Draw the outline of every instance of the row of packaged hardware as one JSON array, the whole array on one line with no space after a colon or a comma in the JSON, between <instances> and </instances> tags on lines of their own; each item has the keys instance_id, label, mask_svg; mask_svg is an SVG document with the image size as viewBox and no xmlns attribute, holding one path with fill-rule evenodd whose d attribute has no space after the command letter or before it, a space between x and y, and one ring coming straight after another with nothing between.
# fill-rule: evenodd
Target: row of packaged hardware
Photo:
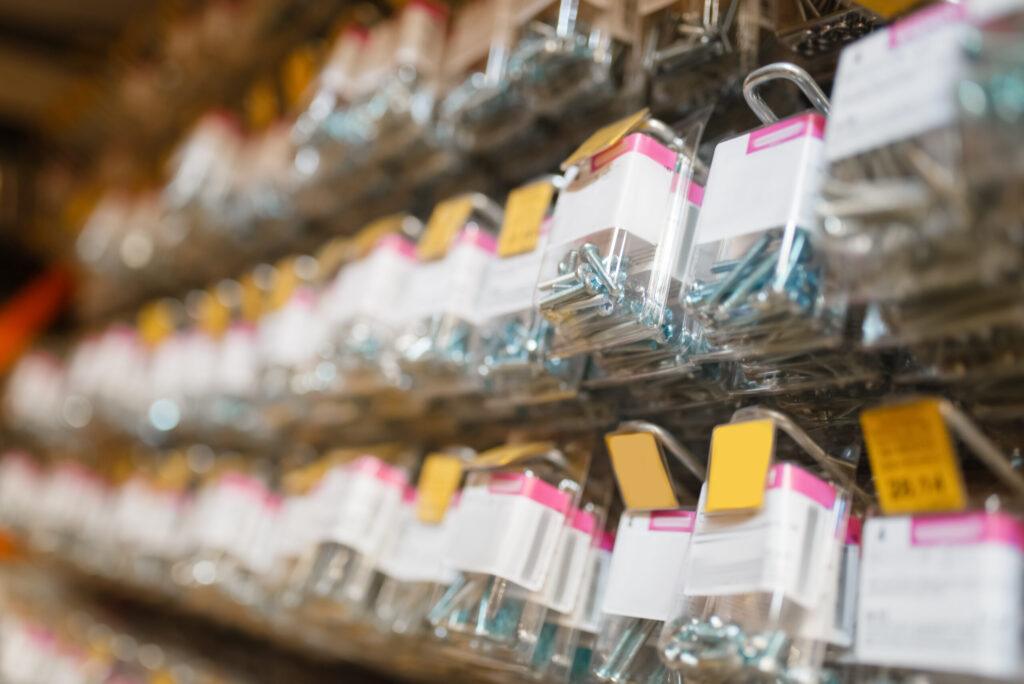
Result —
<instances>
[{"instance_id":1,"label":"row of packaged hardware","mask_svg":"<svg viewBox=\"0 0 1024 684\"><path fill-rule=\"evenodd\" d=\"M254 434L268 405L280 416L305 416L313 397L361 398L391 387L416 400L485 395L489 402L522 405L572 397L582 390L624 386L638 404L681 407L736 397L873 383L890 378L905 384L1013 376L1021 371L1021 224L1015 78L1019 76L1018 13L992 0L960 5L936 5L854 43L841 56L831 105L806 72L790 63L769 64L746 75L743 94L765 125L718 143L709 164L702 163L699 144L710 110L673 129L641 110L597 131L552 174L541 176L510 192L503 207L480 193L459 194L437 203L424 225L407 213L375 220L353 238L332 240L314 254L297 255L177 300L161 300L141 310L137 322L118 321L58 345L58 355L32 354L16 369L7 392L8 410L21 426L48 434L81 427L96 417L133 435L189 428L203 435L234 429ZM776 119L761 94L774 79L794 80L819 110Z\"/></svg>"},{"instance_id":2,"label":"row of packaged hardware","mask_svg":"<svg viewBox=\"0 0 1024 684\"><path fill-rule=\"evenodd\" d=\"M394 16L367 28L351 23L331 47L322 70L294 107L295 113L267 126L246 129L237 118L218 109L199 119L171 157L163 185L153 188L110 188L100 201L77 242L78 256L95 276L89 298L95 310L108 311L133 300L140 286L158 291L220 277L285 245L306 239L310 220L348 231L376 216L411 206L423 207L464 190L493 194L551 169L592 129L646 105L669 122L722 96L735 96L744 77L768 51L828 60L838 47L876 26L874 13L839 0L659 0L473 0L453 13L433 0L413 0Z\"/></svg>"},{"instance_id":3,"label":"row of packaged hardware","mask_svg":"<svg viewBox=\"0 0 1024 684\"><path fill-rule=\"evenodd\" d=\"M588 682L834 682L1019 681L1024 674L1024 523L1014 512L1024 489L1024 477L985 435L947 400L915 399L861 411L875 495L858 484L859 451L828 452L790 417L774 409L746 406L712 431L707 455L691 451L664 428L645 421L625 421L601 439L589 432L539 439L522 428L505 444L480 451L458 444L433 451L398 443L339 449L289 467L286 459L245 457L200 446L158 453L100 454L93 462L52 456L46 462L12 450L0 459L0 522L43 558L52 556L84 572L243 626L283 642L421 680ZM964 477L953 436L984 462L990 477Z\"/></svg>"},{"instance_id":4,"label":"row of packaged hardware","mask_svg":"<svg viewBox=\"0 0 1024 684\"><path fill-rule=\"evenodd\" d=\"M103 201L77 243L83 259L112 278L111 302L146 283L172 286L196 263L209 283L274 243L297 244L308 237L298 217L329 216L366 225L358 232L177 298L152 301L134 317L100 325L23 357L9 378L2 401L13 449L0 460L0 520L40 554L279 640L419 680L628 683L1018 681L1024 678L1024 553L1021 393L1024 212L1020 206L1024 7L1010 0L935 4L881 29L871 14L836 3L803 2L790 25L759 2L640 2L634 15L623 2L475 2L460 10L443 57L423 37L447 20L435 7L418 1L372 31L343 34L305 109L289 127L267 130L269 166L220 118L201 122L161 196ZM807 71L788 60L760 65L766 33L808 59L864 34L842 50L829 99ZM499 204L498 188L465 189L483 166L517 186ZM714 105L739 91L760 127ZM593 131L578 148L565 130Z\"/></svg>"}]
</instances>

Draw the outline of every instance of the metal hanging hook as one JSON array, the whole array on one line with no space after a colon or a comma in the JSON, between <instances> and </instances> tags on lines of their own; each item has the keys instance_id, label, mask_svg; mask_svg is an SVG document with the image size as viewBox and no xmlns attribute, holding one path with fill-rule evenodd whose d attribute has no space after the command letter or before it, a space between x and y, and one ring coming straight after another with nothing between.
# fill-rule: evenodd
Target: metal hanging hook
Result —
<instances>
[{"instance_id":1,"label":"metal hanging hook","mask_svg":"<svg viewBox=\"0 0 1024 684\"><path fill-rule=\"evenodd\" d=\"M753 71L745 78L743 86L743 95L749 107L763 123L768 124L778 121L779 117L774 113L757 91L759 87L771 81L782 79L794 83L809 100L816 109L826 115L830 113L830 102L825 94L808 72L797 65L787 62L778 62L763 66Z\"/></svg>"},{"instance_id":2,"label":"metal hanging hook","mask_svg":"<svg viewBox=\"0 0 1024 684\"><path fill-rule=\"evenodd\" d=\"M706 481L707 474L706 465L700 461L670 433L658 425L646 421L634 420L620 423L615 432L645 432L654 435L658 442L679 462L689 471L702 482Z\"/></svg>"},{"instance_id":3,"label":"metal hanging hook","mask_svg":"<svg viewBox=\"0 0 1024 684\"><path fill-rule=\"evenodd\" d=\"M802 449L835 481L851 493L854 499L866 507L872 503L871 497L861 488L852 479L838 464L838 460L831 456L801 427L789 416L776 410L758 406L750 406L739 409L732 414L731 422L746 422L756 420L771 420L777 428L787 435Z\"/></svg>"},{"instance_id":4,"label":"metal hanging hook","mask_svg":"<svg viewBox=\"0 0 1024 684\"><path fill-rule=\"evenodd\" d=\"M947 399L938 400L939 412L943 419L953 431L983 463L988 469L1019 497L1024 498L1024 476L1014 468L1010 460L992 439L983 433L969 416Z\"/></svg>"}]
</instances>

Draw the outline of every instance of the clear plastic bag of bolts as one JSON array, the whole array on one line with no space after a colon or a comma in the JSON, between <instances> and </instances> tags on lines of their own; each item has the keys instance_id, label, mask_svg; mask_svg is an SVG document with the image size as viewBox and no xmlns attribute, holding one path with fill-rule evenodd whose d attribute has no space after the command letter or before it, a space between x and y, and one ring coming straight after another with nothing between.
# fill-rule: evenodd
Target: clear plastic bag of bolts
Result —
<instances>
[{"instance_id":1,"label":"clear plastic bag of bolts","mask_svg":"<svg viewBox=\"0 0 1024 684\"><path fill-rule=\"evenodd\" d=\"M269 285L266 305L259 320L257 332L261 365L260 390L262 398L274 421L293 418L297 406L302 404L317 387L312 385L313 379L303 373L322 347L326 332L323 317L319 315L320 301L318 288L321 280L320 266L315 257L308 255L285 258L272 267L258 266L253 275Z\"/></svg>"},{"instance_id":2,"label":"clear plastic bag of bolts","mask_svg":"<svg viewBox=\"0 0 1024 684\"><path fill-rule=\"evenodd\" d=\"M402 309L402 329L395 339L395 350L400 369L407 375L416 391L424 396L452 395L475 389L481 384L470 346L474 332L479 324L477 298L496 250L496 237L502 221L502 208L485 196L475 193L447 199L435 207L417 245L418 260L407 282Z\"/></svg>"},{"instance_id":3,"label":"clear plastic bag of bolts","mask_svg":"<svg viewBox=\"0 0 1024 684\"><path fill-rule=\"evenodd\" d=\"M318 359L313 372L321 376L319 382L331 396L363 396L400 384L400 374L397 370L392 342L402 322L402 311L406 285L416 264L414 239L423 231L421 221L407 214L397 214L373 221L352 240L344 243L343 263L324 290L321 310L328 328L324 358ZM319 257L322 269L331 258L329 246Z\"/></svg>"},{"instance_id":4,"label":"clear plastic bag of bolts","mask_svg":"<svg viewBox=\"0 0 1024 684\"><path fill-rule=\"evenodd\" d=\"M371 30L370 41L364 53L355 96L343 114L339 132L346 147L355 151L371 165L402 158L406 148L417 141L431 123L441 69L443 42L438 38L446 33L448 8L432 0L415 0L406 4L397 16L379 24Z\"/></svg>"},{"instance_id":5,"label":"clear plastic bag of bolts","mask_svg":"<svg viewBox=\"0 0 1024 684\"><path fill-rule=\"evenodd\" d=\"M227 198L228 210L234 224L243 231L241 247L249 254L260 253L267 248L289 238L297 223L291 202L292 184L295 179L292 170L294 151L290 128L286 121L279 120L248 136L239 154L240 162L233 177L233 182Z\"/></svg>"},{"instance_id":6,"label":"clear plastic bag of bolts","mask_svg":"<svg viewBox=\"0 0 1024 684\"><path fill-rule=\"evenodd\" d=\"M703 189L693 177L692 162L709 110L702 111L684 126L681 136L660 122L649 119L644 110L600 130L562 165L567 170L566 183L559 193L537 289L536 307L555 328L554 357L597 351L595 362L606 375L625 380L643 375L680 372L692 350L692 339L682 327L678 305L683 269L691 243Z\"/></svg>"},{"instance_id":7,"label":"clear plastic bag of bolts","mask_svg":"<svg viewBox=\"0 0 1024 684\"><path fill-rule=\"evenodd\" d=\"M775 34L782 43L805 59L810 59L835 53L847 44L874 30L880 21L880 17L868 9L847 0L798 0L794 2L778 3L775 8Z\"/></svg>"},{"instance_id":8,"label":"clear plastic bag of bolts","mask_svg":"<svg viewBox=\"0 0 1024 684\"><path fill-rule=\"evenodd\" d=\"M755 64L765 25L772 19L764 14L763 5L755 0L654 0L640 3L640 30L646 41L644 63L650 82L652 110L659 116L674 117L683 115L697 107L712 105L723 95L737 93L743 76Z\"/></svg>"},{"instance_id":9,"label":"clear plastic bag of bolts","mask_svg":"<svg viewBox=\"0 0 1024 684\"><path fill-rule=\"evenodd\" d=\"M308 546L294 567L288 604L296 607L311 619L331 624L352 623L369 616L382 578L379 561L401 518L403 494L409 481L409 464L414 454L396 445L380 445L364 449L344 449L328 454L320 476L310 490L306 524L311 527Z\"/></svg>"},{"instance_id":10,"label":"clear plastic bag of bolts","mask_svg":"<svg viewBox=\"0 0 1024 684\"><path fill-rule=\"evenodd\" d=\"M208 601L218 606L232 606L246 609L263 609L268 599L263 579L267 570L265 528L276 515L281 505L267 483L268 475L264 466L260 471L246 466L244 457L235 453L224 453L216 456L216 461L206 475L190 511L184 546L187 555L176 565L174 572L177 580L186 590L185 600L201 608Z\"/></svg>"},{"instance_id":11,"label":"clear plastic bag of bolts","mask_svg":"<svg viewBox=\"0 0 1024 684\"><path fill-rule=\"evenodd\" d=\"M238 166L238 157L243 144L243 138L240 123L233 115L220 111L214 111L203 116L181 144L172 158L168 170L169 179L164 190L164 199L170 210L185 213L191 225L199 226L212 236L225 222L223 213L226 207L226 198Z\"/></svg>"},{"instance_id":12,"label":"clear plastic bag of bolts","mask_svg":"<svg viewBox=\"0 0 1024 684\"><path fill-rule=\"evenodd\" d=\"M571 528L570 511L578 505L590 465L590 444L573 441L561 449L551 442L530 442L502 446L483 453L463 467L466 475L444 559L460 574L432 606L427 618L436 637L444 642L451 657L505 670L528 667L542 644L542 632L548 609L544 592L555 573L562 537Z\"/></svg>"},{"instance_id":13,"label":"clear plastic bag of bolts","mask_svg":"<svg viewBox=\"0 0 1024 684\"><path fill-rule=\"evenodd\" d=\"M585 0L544 0L530 4L518 11L517 23L523 26L520 37L509 58L509 68L512 78L517 80L529 108L539 115L551 117L581 117L597 109L606 110L613 101L621 97L631 83L626 80L633 46L637 38L636 28L625 4Z\"/></svg>"},{"instance_id":14,"label":"clear plastic bag of bolts","mask_svg":"<svg viewBox=\"0 0 1024 684\"><path fill-rule=\"evenodd\" d=\"M181 522L186 501L184 492L191 476L183 452L171 452L158 459L149 454L144 464L112 492L111 535L114 539L120 556L125 559L127 577L131 583L141 586L170 588L174 586L171 571L177 552L177 529Z\"/></svg>"},{"instance_id":15,"label":"clear plastic bag of bolts","mask_svg":"<svg viewBox=\"0 0 1024 684\"><path fill-rule=\"evenodd\" d=\"M780 120L762 99L759 89L774 79L793 81L823 113L828 111L828 99L804 70L790 63L772 63L750 73L744 81L744 96L765 126L717 145L681 303L705 342L701 359L736 359L736 391L752 393L858 381L871 376L874 369L863 356L839 348L844 338L847 308L844 293L826 283L831 274L820 250L818 207L823 175L825 117L817 113L803 113Z\"/></svg>"},{"instance_id":16,"label":"clear plastic bag of bolts","mask_svg":"<svg viewBox=\"0 0 1024 684\"><path fill-rule=\"evenodd\" d=\"M840 593L840 568L847 524L855 498L863 506L869 499L851 480L852 466L828 455L786 415L753 406L736 412L731 423L716 427L712 437L708 484L704 486L673 620L665 625L659 644L664 662L690 682L761 681L818 682L829 646L850 641L836 630ZM742 463L749 469L756 464L748 481L735 476ZM789 436L793 444L777 444L778 432Z\"/></svg>"},{"instance_id":17,"label":"clear plastic bag of bolts","mask_svg":"<svg viewBox=\"0 0 1024 684\"><path fill-rule=\"evenodd\" d=\"M3 410L6 421L18 431L31 435L45 443L58 441L69 427L84 427L80 424L68 426L63 415L66 403L67 388L71 383L71 367L51 352L36 350L22 356L13 367L5 383L3 394ZM79 418L72 406L72 415L68 416L77 423ZM83 411L91 414L91 404L82 406ZM81 342L70 350L73 355L76 348L83 346Z\"/></svg>"},{"instance_id":18,"label":"clear plastic bag of bolts","mask_svg":"<svg viewBox=\"0 0 1024 684\"><path fill-rule=\"evenodd\" d=\"M476 453L467 447L452 446L426 456L421 463L417 487L407 487L404 493L399 519L380 556L380 568L383 574L383 580L374 602L370 619L382 633L419 640L429 631L428 614L440 595L457 580L457 574L445 561L445 549L451 544L458 501L457 494L462 464L471 462Z\"/></svg>"},{"instance_id":19,"label":"clear plastic bag of bolts","mask_svg":"<svg viewBox=\"0 0 1024 684\"><path fill-rule=\"evenodd\" d=\"M973 175L965 165L964 119L969 117L957 107L958 89L971 61L964 45L973 25L1005 14L1012 6L979 0L959 5L939 5L922 10L845 48L840 59L833 91L833 106L826 137L827 176L824 188L822 243L832 272L851 302L868 306L862 339L869 345L907 344L986 327L1016 305L1020 291L1013 286L1019 266L1020 221L991 220L987 217L1015 215L1017 198L1015 192L975 195Z\"/></svg>"},{"instance_id":20,"label":"clear plastic bag of bolts","mask_svg":"<svg viewBox=\"0 0 1024 684\"><path fill-rule=\"evenodd\" d=\"M1024 645L1015 631L1004 626L1022 624L1022 605L1017 599L1024 590L1024 527L1016 503L1024 492L1024 478L1013 465L1016 459L950 400L931 397L889 398L886 404L862 412L861 421L881 511L865 520L854 659L871 676L870 667L897 681L909 681L914 674L938 682L1019 681L1024 674ZM893 448L913 432L918 435L912 449L942 455L945 465L932 468L928 475L915 478L905 470L888 468ZM953 445L966 447L957 453Z\"/></svg>"},{"instance_id":21,"label":"clear plastic bag of bolts","mask_svg":"<svg viewBox=\"0 0 1024 684\"><path fill-rule=\"evenodd\" d=\"M465 152L479 152L500 146L524 133L534 121L518 83L511 78L507 62L518 32L512 5L508 0L484 0L461 7L456 14L446 52L444 69L445 79L451 86L439 105L438 120L440 129L449 131L456 146Z\"/></svg>"},{"instance_id":22,"label":"clear plastic bag of bolts","mask_svg":"<svg viewBox=\"0 0 1024 684\"><path fill-rule=\"evenodd\" d=\"M568 398L575 395L585 363L582 357L558 359L548 357L554 331L552 325L538 315L533 305L534 292L550 227L549 215L560 178L549 175L512 190L506 202L503 225L498 240L498 255L491 263L478 299L478 307L481 322L473 343L488 396L496 402L529 403Z\"/></svg>"},{"instance_id":23,"label":"clear plastic bag of bolts","mask_svg":"<svg viewBox=\"0 0 1024 684\"><path fill-rule=\"evenodd\" d=\"M45 475L42 465L26 451L7 447L0 455L0 522L5 528L26 539L32 524L38 495L42 488Z\"/></svg>"},{"instance_id":24,"label":"clear plastic bag of bolts","mask_svg":"<svg viewBox=\"0 0 1024 684\"><path fill-rule=\"evenodd\" d=\"M657 641L664 622L671 617L672 598L675 594L693 528L695 491L704 477L704 467L675 437L659 426L641 421L628 421L605 436L605 442L622 499L614 545L608 560L607 577L595 610L600 614L592 641L591 681L662 684L679 679L659 661Z\"/></svg>"},{"instance_id":25,"label":"clear plastic bag of bolts","mask_svg":"<svg viewBox=\"0 0 1024 684\"><path fill-rule=\"evenodd\" d=\"M532 675L543 682L567 682L573 674L579 676L588 670L601 614L593 592L599 591L600 572L607 569L608 553L600 551L605 534L605 525L614 486L607 470L602 474L596 461L589 474L579 504L570 508L549 575L538 595L541 604L546 608L536 643L530 646L528 666ZM520 625L534 631L534 624L541 620L539 614L532 624L525 621Z\"/></svg>"}]
</instances>

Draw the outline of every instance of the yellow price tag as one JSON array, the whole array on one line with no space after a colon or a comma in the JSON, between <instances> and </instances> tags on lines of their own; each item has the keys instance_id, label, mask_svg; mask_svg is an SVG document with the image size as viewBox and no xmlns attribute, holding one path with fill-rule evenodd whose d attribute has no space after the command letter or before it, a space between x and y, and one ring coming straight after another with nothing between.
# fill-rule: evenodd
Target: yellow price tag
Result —
<instances>
[{"instance_id":1,"label":"yellow price tag","mask_svg":"<svg viewBox=\"0 0 1024 684\"><path fill-rule=\"evenodd\" d=\"M961 472L953 443L941 414L938 400L928 399L895 406L879 407L862 412L860 418L879 501L884 514L897 514L962 510L966 504L966 496Z\"/></svg>"},{"instance_id":2,"label":"yellow price tag","mask_svg":"<svg viewBox=\"0 0 1024 684\"><path fill-rule=\"evenodd\" d=\"M139 312L137 319L137 326L141 338L147 345L154 346L158 344L173 332L175 328L174 316L169 301L161 300L147 305Z\"/></svg>"},{"instance_id":3,"label":"yellow price tag","mask_svg":"<svg viewBox=\"0 0 1024 684\"><path fill-rule=\"evenodd\" d=\"M855 0L857 4L877 14L886 19L892 18L922 4L923 0Z\"/></svg>"},{"instance_id":4,"label":"yellow price tag","mask_svg":"<svg viewBox=\"0 0 1024 684\"><path fill-rule=\"evenodd\" d=\"M650 112L647 107L633 114L610 124L596 131L562 163L561 167L564 171L584 160L592 157L617 143L626 136L640 128L650 117Z\"/></svg>"},{"instance_id":5,"label":"yellow price tag","mask_svg":"<svg viewBox=\"0 0 1024 684\"><path fill-rule=\"evenodd\" d=\"M264 311L266 302L265 294L258 284L252 274L248 274L241 279L241 294L240 311L242 320L251 323L255 323L262 315Z\"/></svg>"},{"instance_id":6,"label":"yellow price tag","mask_svg":"<svg viewBox=\"0 0 1024 684\"><path fill-rule=\"evenodd\" d=\"M270 125L278 116L280 109L277 96L272 81L268 80L261 80L252 86L245 99L245 108L247 120L251 129L261 129Z\"/></svg>"},{"instance_id":7,"label":"yellow price tag","mask_svg":"<svg viewBox=\"0 0 1024 684\"><path fill-rule=\"evenodd\" d=\"M275 267L273 282L269 296L268 306L271 311L282 308L288 301L298 286L299 280L294 267L294 258L288 258L279 262Z\"/></svg>"},{"instance_id":8,"label":"yellow price tag","mask_svg":"<svg viewBox=\"0 0 1024 684\"><path fill-rule=\"evenodd\" d=\"M459 486L462 474L462 462L456 456L440 453L429 455L424 461L418 482L417 517L422 522L430 524L440 523L446 514L451 501Z\"/></svg>"},{"instance_id":9,"label":"yellow price tag","mask_svg":"<svg viewBox=\"0 0 1024 684\"><path fill-rule=\"evenodd\" d=\"M505 205L504 218L498 243L498 252L501 257L508 257L532 251L536 248L543 222L549 208L554 192L554 186L548 181L540 181L517 188L510 193Z\"/></svg>"},{"instance_id":10,"label":"yellow price tag","mask_svg":"<svg viewBox=\"0 0 1024 684\"><path fill-rule=\"evenodd\" d=\"M613 470L626 508L630 510L656 510L678 508L680 504L675 494L663 455L654 435L646 432L609 434L604 437L608 449Z\"/></svg>"},{"instance_id":11,"label":"yellow price tag","mask_svg":"<svg viewBox=\"0 0 1024 684\"><path fill-rule=\"evenodd\" d=\"M469 219L472 209L472 197L464 195L445 200L434 207L418 246L418 256L424 260L431 260L443 257L447 252L453 239Z\"/></svg>"},{"instance_id":12,"label":"yellow price tag","mask_svg":"<svg viewBox=\"0 0 1024 684\"><path fill-rule=\"evenodd\" d=\"M774 423L768 419L718 425L712 433L705 511L709 513L759 509L763 504L768 471L773 457L775 429Z\"/></svg>"},{"instance_id":13,"label":"yellow price tag","mask_svg":"<svg viewBox=\"0 0 1024 684\"><path fill-rule=\"evenodd\" d=\"M359 255L365 255L386 235L399 232L407 217L405 213L397 213L374 220L359 231L355 237L355 246Z\"/></svg>"},{"instance_id":14,"label":"yellow price tag","mask_svg":"<svg viewBox=\"0 0 1024 684\"><path fill-rule=\"evenodd\" d=\"M230 312L227 306L217 296L215 291L203 292L199 302L198 319L200 328L214 338L219 338L227 329L230 322Z\"/></svg>"},{"instance_id":15,"label":"yellow price tag","mask_svg":"<svg viewBox=\"0 0 1024 684\"><path fill-rule=\"evenodd\" d=\"M303 96L317 74L317 54L311 45L304 45L291 52L285 61L282 70L282 84L288 108L293 109L298 106Z\"/></svg>"}]
</instances>

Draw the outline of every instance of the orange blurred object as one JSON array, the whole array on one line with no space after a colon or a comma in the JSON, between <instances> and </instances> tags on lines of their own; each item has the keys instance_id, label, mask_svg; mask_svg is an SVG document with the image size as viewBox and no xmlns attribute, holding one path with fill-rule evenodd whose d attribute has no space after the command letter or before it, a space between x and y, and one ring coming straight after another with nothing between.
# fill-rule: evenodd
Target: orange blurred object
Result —
<instances>
[{"instance_id":1,"label":"orange blurred object","mask_svg":"<svg viewBox=\"0 0 1024 684\"><path fill-rule=\"evenodd\" d=\"M0 307L0 373L6 372L17 358L31 343L34 338L57 317L68 299L72 282L71 272L62 265L55 265L26 285Z\"/></svg>"}]
</instances>

